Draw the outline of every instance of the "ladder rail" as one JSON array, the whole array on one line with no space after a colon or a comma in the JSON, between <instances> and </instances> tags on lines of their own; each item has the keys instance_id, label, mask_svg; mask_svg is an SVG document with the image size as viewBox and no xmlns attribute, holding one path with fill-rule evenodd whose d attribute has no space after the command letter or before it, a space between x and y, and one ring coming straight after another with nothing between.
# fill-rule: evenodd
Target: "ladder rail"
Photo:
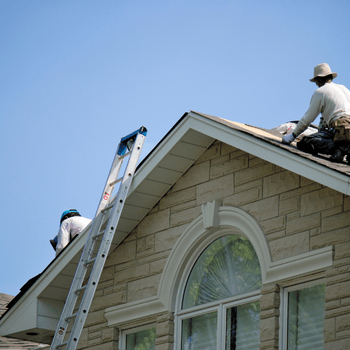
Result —
<instances>
[{"instance_id":1,"label":"ladder rail","mask_svg":"<svg viewBox=\"0 0 350 350\"><path fill-rule=\"evenodd\" d=\"M92 271L91 271L87 288L80 305L80 311L77 316L71 331L72 336L68 342L67 346L70 350L70 345L79 340L79 338L76 333L80 334L82 329L81 325L85 323L98 283L103 269L104 264L107 258L117 225L121 215L122 209L124 205L124 199L130 187L132 179L132 173L127 167L124 178L121 184L121 188L118 194L107 225L106 232L103 237ZM130 164L128 166L130 169Z\"/></svg>"},{"instance_id":2,"label":"ladder rail","mask_svg":"<svg viewBox=\"0 0 350 350\"><path fill-rule=\"evenodd\" d=\"M114 189L116 182L112 185L110 184L114 182L110 179L115 179L117 174L119 173L122 163L123 162L118 162L115 166L113 163L110 173L108 177L101 197L100 204L97 209L95 216L99 214L101 210L102 210L110 203L111 195ZM114 163L118 160L118 155L116 152Z\"/></svg>"},{"instance_id":3,"label":"ladder rail","mask_svg":"<svg viewBox=\"0 0 350 350\"><path fill-rule=\"evenodd\" d=\"M103 230L104 233L100 235L103 220L108 211L104 209L110 205L111 198L111 194L117 181L115 181L120 171L124 156L126 146L120 151L122 141L120 144L117 151L101 197L97 211L88 235L87 241L85 245L65 304L50 349L58 349L64 347L69 350L74 350L77 345L100 278L105 262L107 258L121 214L127 194L129 190L145 138L146 130L143 126L138 133L130 134L133 138L133 144L132 149L129 153L130 157L121 182L117 195L113 198L114 202L109 216L106 229ZM90 272L87 283L83 286L88 268L87 264L93 262L92 270ZM93 258L98 235L103 237L99 245L97 255ZM67 341L63 342L70 322L74 321ZM73 313L76 308L76 304L81 293L83 295L77 312ZM130 138L126 137L122 139L130 142Z\"/></svg>"}]
</instances>

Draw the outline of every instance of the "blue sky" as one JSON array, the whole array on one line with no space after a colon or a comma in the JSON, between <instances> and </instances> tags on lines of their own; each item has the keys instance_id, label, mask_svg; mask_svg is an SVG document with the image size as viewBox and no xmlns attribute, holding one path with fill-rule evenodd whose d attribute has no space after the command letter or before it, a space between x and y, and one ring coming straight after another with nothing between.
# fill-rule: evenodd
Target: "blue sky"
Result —
<instances>
[{"instance_id":1,"label":"blue sky","mask_svg":"<svg viewBox=\"0 0 350 350\"><path fill-rule=\"evenodd\" d=\"M57 234L61 212L74 207L87 217L93 217L120 138L144 125L149 130L143 152L144 157L151 150L184 113L192 110L269 129L287 121L300 119L307 109L316 84L309 83L315 65L326 61L338 75L335 82L350 87L349 57L350 5L348 1L209 0L145 1L79 0L0 0L0 90L1 194L0 293L16 295L23 284L43 270L55 256L48 240Z\"/></svg>"}]
</instances>

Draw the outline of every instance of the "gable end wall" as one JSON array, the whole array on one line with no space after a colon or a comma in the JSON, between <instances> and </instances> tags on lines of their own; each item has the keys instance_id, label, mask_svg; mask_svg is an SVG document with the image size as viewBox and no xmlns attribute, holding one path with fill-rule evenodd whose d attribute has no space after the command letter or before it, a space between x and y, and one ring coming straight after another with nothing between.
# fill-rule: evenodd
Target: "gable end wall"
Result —
<instances>
[{"instance_id":1,"label":"gable end wall","mask_svg":"<svg viewBox=\"0 0 350 350\"><path fill-rule=\"evenodd\" d=\"M225 206L232 206L240 208L255 218L266 235L272 259L276 261L332 245L334 250L334 265L323 273L308 276L309 280L324 277L326 286L325 297L325 349L344 349L350 338L350 198L347 196L220 142L215 142L210 147L159 202L138 226L112 254L107 260L78 348L91 349L118 349L119 329L108 327L104 314L106 308L156 296L162 272L170 252L176 241L188 224L202 213L201 205L210 201L219 200ZM280 288L277 283L263 286L261 300L261 349L278 349ZM151 323L157 323L156 350L172 349L174 334L173 314L158 314L149 319L137 320L123 329ZM284 281L284 285L300 282L301 281Z\"/></svg>"}]
</instances>

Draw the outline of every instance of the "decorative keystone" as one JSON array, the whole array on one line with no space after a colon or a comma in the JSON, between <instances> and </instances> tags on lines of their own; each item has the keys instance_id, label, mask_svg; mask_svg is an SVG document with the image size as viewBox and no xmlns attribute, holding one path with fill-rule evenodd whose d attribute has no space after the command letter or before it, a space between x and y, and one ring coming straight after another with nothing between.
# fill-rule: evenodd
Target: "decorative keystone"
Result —
<instances>
[{"instance_id":1,"label":"decorative keystone","mask_svg":"<svg viewBox=\"0 0 350 350\"><path fill-rule=\"evenodd\" d=\"M216 200L201 205L202 209L203 220L203 224L205 229L208 229L212 227L218 227L220 222L218 213L221 205L220 201Z\"/></svg>"}]
</instances>

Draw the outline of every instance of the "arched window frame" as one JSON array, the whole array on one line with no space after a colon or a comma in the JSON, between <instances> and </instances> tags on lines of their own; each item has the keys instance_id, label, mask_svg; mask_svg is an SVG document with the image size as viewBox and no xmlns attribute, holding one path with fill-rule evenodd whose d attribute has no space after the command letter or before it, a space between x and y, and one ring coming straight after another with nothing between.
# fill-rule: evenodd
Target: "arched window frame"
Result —
<instances>
[{"instance_id":1,"label":"arched window frame","mask_svg":"<svg viewBox=\"0 0 350 350\"><path fill-rule=\"evenodd\" d=\"M221 206L214 202L210 202L202 206L203 213L189 225L179 238L174 246L168 259L160 282L159 291L159 299L166 308L178 313L181 309L181 301L187 279L194 264L199 256L212 242L221 237L230 234L241 236L247 238L251 243L258 257L261 269L263 284L266 279L266 268L271 262L269 250L265 237L260 227L254 218L244 211L238 208Z\"/></svg>"},{"instance_id":2,"label":"arched window frame","mask_svg":"<svg viewBox=\"0 0 350 350\"><path fill-rule=\"evenodd\" d=\"M260 289L250 292L219 300L214 301L207 303L184 309L182 308L182 304L187 282L191 272L195 265L200 255L214 242L218 239L225 236L232 235L248 238L241 230L236 227L229 227L231 228L217 229L213 229L210 235L209 235L200 242L195 250L184 271L179 286L177 296L175 311L175 320L176 324L175 331L175 345L174 349L180 350L181 346L181 342L182 322L186 319L210 313L211 312L217 312L217 338L216 340L220 350L225 348L225 338L226 326L225 319L227 309L254 302L260 301Z\"/></svg>"},{"instance_id":3,"label":"arched window frame","mask_svg":"<svg viewBox=\"0 0 350 350\"><path fill-rule=\"evenodd\" d=\"M202 205L202 214L189 225L177 240L166 262L160 282L158 291L157 304L172 312L179 311L185 283L193 265L200 254L212 241L226 234L237 234L247 238L251 243L258 257L261 269L263 285L275 282L298 277L321 271L332 265L333 255L331 246L326 247L277 261L272 261L267 241L263 231L257 222L251 215L239 208L224 206L219 206L215 201Z\"/></svg>"},{"instance_id":4,"label":"arched window frame","mask_svg":"<svg viewBox=\"0 0 350 350\"><path fill-rule=\"evenodd\" d=\"M225 236L229 235L233 235L250 239L244 235L239 229L233 227L231 228L219 229L214 231L200 242L198 244L196 248L193 252L189 258L187 263L183 270L178 286L176 298L175 309L176 312L182 312L182 301L187 281L192 270L196 262L199 257L205 250L208 246L218 239ZM193 308L200 308L206 307L203 305L199 305ZM215 301L204 305L209 305L218 303ZM261 266L261 262L259 258L260 268ZM232 298L228 298L229 300Z\"/></svg>"}]
</instances>

